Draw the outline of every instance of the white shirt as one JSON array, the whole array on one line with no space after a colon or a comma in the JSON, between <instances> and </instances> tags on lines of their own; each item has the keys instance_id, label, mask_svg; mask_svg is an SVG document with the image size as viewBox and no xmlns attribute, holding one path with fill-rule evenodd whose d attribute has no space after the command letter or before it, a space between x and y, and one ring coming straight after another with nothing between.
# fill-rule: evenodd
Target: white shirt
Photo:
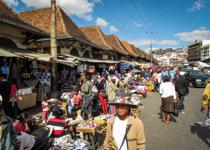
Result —
<instances>
[{"instance_id":1,"label":"white shirt","mask_svg":"<svg viewBox=\"0 0 210 150\"><path fill-rule=\"evenodd\" d=\"M159 73L158 73L157 77L158 83L161 83L161 75L163 74Z\"/></svg>"},{"instance_id":2,"label":"white shirt","mask_svg":"<svg viewBox=\"0 0 210 150\"><path fill-rule=\"evenodd\" d=\"M113 126L113 136L116 143L119 149L121 145L126 131L126 127L128 119L124 120L120 120L117 116L116 118ZM127 147L127 145L126 140L125 140L121 149L122 150L128 150Z\"/></svg>"},{"instance_id":3,"label":"white shirt","mask_svg":"<svg viewBox=\"0 0 210 150\"><path fill-rule=\"evenodd\" d=\"M160 86L159 92L161 95L161 97L165 98L171 96L175 97L173 98L176 99L176 95L175 88L172 82L163 82L165 83L161 83Z\"/></svg>"}]
</instances>

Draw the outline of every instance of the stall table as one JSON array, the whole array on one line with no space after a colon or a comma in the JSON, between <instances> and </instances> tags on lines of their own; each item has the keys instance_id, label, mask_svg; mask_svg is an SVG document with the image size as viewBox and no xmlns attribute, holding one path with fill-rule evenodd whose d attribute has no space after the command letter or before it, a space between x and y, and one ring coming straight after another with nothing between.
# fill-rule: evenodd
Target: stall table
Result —
<instances>
[{"instance_id":1,"label":"stall table","mask_svg":"<svg viewBox=\"0 0 210 150\"><path fill-rule=\"evenodd\" d=\"M84 139L84 134L91 135L93 139L93 142L92 143L94 148L97 149L97 133L103 130L104 130L104 128L106 125L106 123L102 124L101 124L95 127L78 127L76 128L76 132L79 132L80 134L80 138L83 139Z\"/></svg>"}]
</instances>

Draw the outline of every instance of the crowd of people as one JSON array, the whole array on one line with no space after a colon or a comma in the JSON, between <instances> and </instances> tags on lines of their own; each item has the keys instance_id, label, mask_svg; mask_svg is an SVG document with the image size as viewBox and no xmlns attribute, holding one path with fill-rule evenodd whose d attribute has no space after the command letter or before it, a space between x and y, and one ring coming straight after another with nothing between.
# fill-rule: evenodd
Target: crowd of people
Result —
<instances>
[{"instance_id":1,"label":"crowd of people","mask_svg":"<svg viewBox=\"0 0 210 150\"><path fill-rule=\"evenodd\" d=\"M62 91L61 98L65 99L65 103L57 99L52 99L49 101L50 97L44 96L41 104L42 110L42 125L47 126L50 130L51 135L53 138L55 143L58 142L60 137L68 133L74 137L76 137L76 126L84 120L90 120L94 117L101 114L109 114L112 116L107 125L107 132L104 144L104 149L145 149L145 143L144 126L138 115L134 116L131 111L131 108L137 108L137 105L131 101L129 90L127 85L133 80L140 82L144 82L149 79L153 82L153 91L158 92L161 96L161 104L160 108L162 116L162 122L165 124L170 124L172 114L175 114L176 110L180 113L184 113L184 104L185 96L189 94L188 83L184 73L177 68L161 66L156 66L148 69L143 69L139 67L132 68L128 68L124 71L120 72L116 69L103 70L103 72L87 72L81 74L77 84L71 92ZM1 124L0 131L0 136L1 142L0 147L6 150L13 149L17 136L23 133L32 134L35 128L33 122L29 122L29 116L21 114L18 108L17 101L22 99L17 93L18 86L15 81L7 81L5 74L0 71L0 120ZM209 113L209 90L209 83L208 81L202 100L201 111L207 108Z\"/></svg>"}]
</instances>

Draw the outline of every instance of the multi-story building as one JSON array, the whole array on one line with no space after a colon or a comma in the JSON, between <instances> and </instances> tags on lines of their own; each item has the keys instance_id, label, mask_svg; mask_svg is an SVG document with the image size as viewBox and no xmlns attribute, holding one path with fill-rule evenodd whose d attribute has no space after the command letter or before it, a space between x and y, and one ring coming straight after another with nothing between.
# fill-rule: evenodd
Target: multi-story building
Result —
<instances>
[{"instance_id":1,"label":"multi-story building","mask_svg":"<svg viewBox=\"0 0 210 150\"><path fill-rule=\"evenodd\" d=\"M195 41L196 42L188 46L188 60L189 62L200 61L201 59L201 50L202 42L200 41L201 42Z\"/></svg>"},{"instance_id":2,"label":"multi-story building","mask_svg":"<svg viewBox=\"0 0 210 150\"><path fill-rule=\"evenodd\" d=\"M210 40L204 40L200 41L194 41L196 42L188 46L188 60L189 62L200 61L204 59L207 59L205 58L210 56L209 54L210 46Z\"/></svg>"},{"instance_id":3,"label":"multi-story building","mask_svg":"<svg viewBox=\"0 0 210 150\"><path fill-rule=\"evenodd\" d=\"M202 47L201 48L201 60L204 60L209 58L210 56L210 40L205 40L203 43Z\"/></svg>"}]
</instances>

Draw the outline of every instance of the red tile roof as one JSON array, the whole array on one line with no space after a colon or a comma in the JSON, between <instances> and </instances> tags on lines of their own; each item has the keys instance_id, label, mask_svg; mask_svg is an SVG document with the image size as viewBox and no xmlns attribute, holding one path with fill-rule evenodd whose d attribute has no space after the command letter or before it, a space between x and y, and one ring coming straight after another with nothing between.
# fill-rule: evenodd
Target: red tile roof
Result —
<instances>
[{"instance_id":1,"label":"red tile roof","mask_svg":"<svg viewBox=\"0 0 210 150\"><path fill-rule=\"evenodd\" d=\"M137 57L139 56L135 53L137 52L134 52L132 48L128 42L126 41L121 41L122 44L127 51L131 56Z\"/></svg>"},{"instance_id":2,"label":"red tile roof","mask_svg":"<svg viewBox=\"0 0 210 150\"><path fill-rule=\"evenodd\" d=\"M67 37L69 36L76 37L83 40L88 41L88 39L87 38L79 28L68 16L60 7L56 7L56 16L57 36L60 37ZM47 32L47 33L51 33L50 32L51 23L50 25L51 17L51 8L41 8L43 9L28 10L30 11L21 12L19 15L23 20L38 28L43 30Z\"/></svg>"},{"instance_id":3,"label":"red tile roof","mask_svg":"<svg viewBox=\"0 0 210 150\"><path fill-rule=\"evenodd\" d=\"M106 40L111 47L118 52L122 54L126 54L124 55L129 54L125 48L123 46L117 36L113 35L106 35Z\"/></svg>"},{"instance_id":4,"label":"red tile roof","mask_svg":"<svg viewBox=\"0 0 210 150\"><path fill-rule=\"evenodd\" d=\"M2 22L8 24L13 25L20 28L26 29L26 30L37 34L41 36L44 36L45 37L50 35L45 32L25 22L10 8L4 1L5 0L0 0L0 22Z\"/></svg>"},{"instance_id":5,"label":"red tile roof","mask_svg":"<svg viewBox=\"0 0 210 150\"><path fill-rule=\"evenodd\" d=\"M86 36L90 41L98 46L104 47L104 48L108 49L112 49L112 48L108 43L106 40L106 38L104 34L98 26L88 26L84 27L80 27L80 29Z\"/></svg>"},{"instance_id":6,"label":"red tile roof","mask_svg":"<svg viewBox=\"0 0 210 150\"><path fill-rule=\"evenodd\" d=\"M138 56L139 57L141 57L142 59L143 56L141 52L132 44L130 45L133 50Z\"/></svg>"}]
</instances>

